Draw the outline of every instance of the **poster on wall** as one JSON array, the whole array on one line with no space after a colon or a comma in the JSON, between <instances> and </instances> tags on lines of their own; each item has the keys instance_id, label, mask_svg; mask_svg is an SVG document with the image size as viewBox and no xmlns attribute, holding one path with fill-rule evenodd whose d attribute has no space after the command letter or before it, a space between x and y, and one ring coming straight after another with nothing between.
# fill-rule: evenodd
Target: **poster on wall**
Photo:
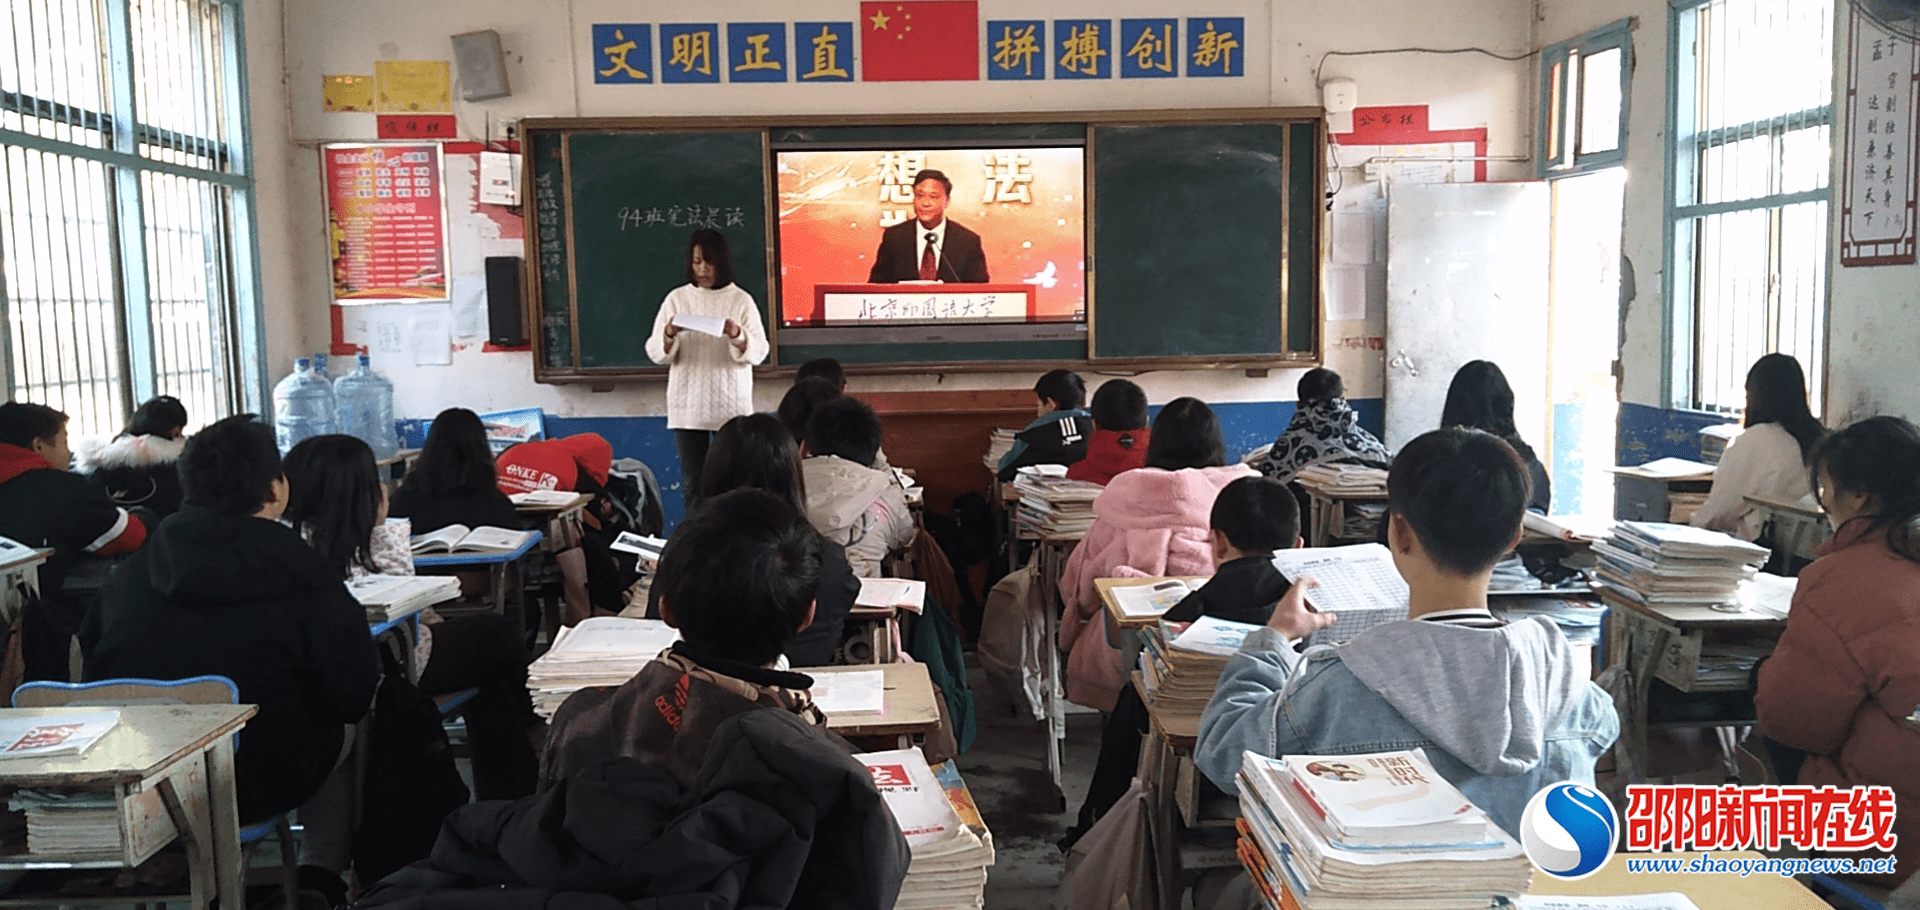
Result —
<instances>
[{"instance_id":1,"label":"poster on wall","mask_svg":"<svg viewBox=\"0 0 1920 910\"><path fill-rule=\"evenodd\" d=\"M1920 45L1886 30L1856 11L1852 15L1847 81L1840 263L1844 267L1914 264L1916 260L1917 205L1920 183L1916 178L1914 106L1920 102Z\"/></svg>"},{"instance_id":2,"label":"poster on wall","mask_svg":"<svg viewBox=\"0 0 1920 910\"><path fill-rule=\"evenodd\" d=\"M322 146L328 230L335 302L343 304L403 301L442 301L448 299L447 229L441 149L437 143L395 144L329 144Z\"/></svg>"}]
</instances>

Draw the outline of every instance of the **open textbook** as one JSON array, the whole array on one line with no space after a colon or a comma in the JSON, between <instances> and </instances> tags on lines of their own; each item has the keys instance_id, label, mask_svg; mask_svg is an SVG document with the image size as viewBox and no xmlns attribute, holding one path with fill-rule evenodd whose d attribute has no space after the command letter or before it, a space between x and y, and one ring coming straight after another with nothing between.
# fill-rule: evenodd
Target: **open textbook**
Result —
<instances>
[{"instance_id":1,"label":"open textbook","mask_svg":"<svg viewBox=\"0 0 1920 910\"><path fill-rule=\"evenodd\" d=\"M412 537L411 549L414 554L471 552L482 553L509 553L518 549L528 541L535 531L518 531L488 526L473 528L455 523L429 533Z\"/></svg>"},{"instance_id":2,"label":"open textbook","mask_svg":"<svg viewBox=\"0 0 1920 910\"><path fill-rule=\"evenodd\" d=\"M927 589L926 582L915 579L889 578L859 578L859 591L853 604L857 607L883 609L892 608L905 610L918 614L924 609Z\"/></svg>"},{"instance_id":3,"label":"open textbook","mask_svg":"<svg viewBox=\"0 0 1920 910\"><path fill-rule=\"evenodd\" d=\"M1148 584L1124 585L1114 584L1110 590L1113 602L1124 617L1141 619L1158 617L1176 605L1193 591L1204 584L1204 579L1197 579L1191 582L1175 577Z\"/></svg>"},{"instance_id":4,"label":"open textbook","mask_svg":"<svg viewBox=\"0 0 1920 910\"><path fill-rule=\"evenodd\" d=\"M459 579L454 576L433 576L371 574L347 581L348 590L366 610L369 622L387 621L405 617L432 605L457 599L459 595Z\"/></svg>"},{"instance_id":5,"label":"open textbook","mask_svg":"<svg viewBox=\"0 0 1920 910\"><path fill-rule=\"evenodd\" d=\"M1306 640L1309 645L1344 643L1374 625L1408 618L1409 589L1393 564L1388 548L1376 542L1338 547L1278 550L1273 555L1273 563L1282 575L1291 581L1310 576L1319 584L1304 593L1308 606L1319 612L1336 614L1336 624L1310 634Z\"/></svg>"}]
</instances>

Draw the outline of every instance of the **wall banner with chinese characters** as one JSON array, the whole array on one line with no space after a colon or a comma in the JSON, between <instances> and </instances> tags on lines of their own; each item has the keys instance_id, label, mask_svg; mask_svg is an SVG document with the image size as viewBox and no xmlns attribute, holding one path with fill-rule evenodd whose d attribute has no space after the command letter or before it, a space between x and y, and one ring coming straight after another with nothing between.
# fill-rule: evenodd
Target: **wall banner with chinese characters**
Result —
<instances>
[{"instance_id":1,"label":"wall banner with chinese characters","mask_svg":"<svg viewBox=\"0 0 1920 910\"><path fill-rule=\"evenodd\" d=\"M1856 11L1852 14L1846 106L1840 264L1845 267L1908 264L1916 262L1917 206L1915 106L1920 100L1920 45L1886 31Z\"/></svg>"},{"instance_id":2,"label":"wall banner with chinese characters","mask_svg":"<svg viewBox=\"0 0 1920 910\"><path fill-rule=\"evenodd\" d=\"M327 144L321 148L335 302L342 303L448 300L445 198L443 191L441 148L437 143L401 144Z\"/></svg>"}]
</instances>

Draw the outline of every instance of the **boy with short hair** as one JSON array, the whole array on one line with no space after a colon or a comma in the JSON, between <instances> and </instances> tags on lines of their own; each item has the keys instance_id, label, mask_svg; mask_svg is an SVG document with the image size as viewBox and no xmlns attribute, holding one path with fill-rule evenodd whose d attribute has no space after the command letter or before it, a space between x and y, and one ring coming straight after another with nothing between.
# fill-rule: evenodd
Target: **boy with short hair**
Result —
<instances>
[{"instance_id":1,"label":"boy with short hair","mask_svg":"<svg viewBox=\"0 0 1920 910\"><path fill-rule=\"evenodd\" d=\"M998 463L997 475L1002 482L1012 481L1019 467L1048 464L1071 465L1083 459L1087 451L1087 438L1092 429L1091 415L1081 406L1085 399L1085 382L1079 375L1069 370L1057 369L1044 374L1034 385L1037 418L1016 435L1014 444Z\"/></svg>"},{"instance_id":2,"label":"boy with short hair","mask_svg":"<svg viewBox=\"0 0 1920 910\"><path fill-rule=\"evenodd\" d=\"M26 679L68 680L70 642L85 615L85 604L63 592L67 577L86 557L110 557L132 552L140 546L149 531L147 518L117 506L102 489L84 476L71 472L66 414L45 405L10 401L0 406L0 536L30 547L53 549L53 554L39 569L40 596L23 615L22 645Z\"/></svg>"},{"instance_id":3,"label":"boy with short hair","mask_svg":"<svg viewBox=\"0 0 1920 910\"><path fill-rule=\"evenodd\" d=\"M1088 438L1084 457L1068 467L1067 478L1105 485L1117 474L1143 466L1150 437L1146 394L1138 385L1126 379L1109 379L1094 392L1089 411L1094 429Z\"/></svg>"},{"instance_id":4,"label":"boy with short hair","mask_svg":"<svg viewBox=\"0 0 1920 910\"><path fill-rule=\"evenodd\" d=\"M126 677L173 679L209 674L230 677L238 687L240 702L260 705L258 714L241 730L235 760L239 820L244 824L258 822L307 803L335 768L345 743L345 726L365 717L380 676L364 611L340 577L294 530L278 521L289 497L272 428L247 414L215 422L188 439L178 465L185 500L181 509L158 526L149 542L112 572L81 633L87 680Z\"/></svg>"},{"instance_id":5,"label":"boy with short hair","mask_svg":"<svg viewBox=\"0 0 1920 910\"><path fill-rule=\"evenodd\" d=\"M844 394L847 384L843 367L837 359L830 357L818 357L803 363L796 371L794 378L796 384L808 378L816 377L827 381L839 392Z\"/></svg>"},{"instance_id":6,"label":"boy with short hair","mask_svg":"<svg viewBox=\"0 0 1920 910\"><path fill-rule=\"evenodd\" d=\"M1291 586L1270 558L1275 550L1301 547L1299 508L1294 497L1285 485L1264 477L1244 477L1228 483L1217 495L1210 513L1210 539L1215 573L1206 585L1188 595L1161 617L1168 622L1190 622L1203 616L1257 625L1267 623L1275 605Z\"/></svg>"},{"instance_id":7,"label":"boy with short hair","mask_svg":"<svg viewBox=\"0 0 1920 910\"><path fill-rule=\"evenodd\" d=\"M916 531L902 489L890 472L873 468L883 434L880 421L872 408L857 399L842 396L819 404L808 422L805 455L802 464L808 518L822 535L846 548L847 560L856 577L880 577L883 558L911 542Z\"/></svg>"},{"instance_id":8,"label":"boy with short hair","mask_svg":"<svg viewBox=\"0 0 1920 910\"><path fill-rule=\"evenodd\" d=\"M542 770L543 792L611 757L634 759L662 772L687 796L707 801L716 795L699 790L705 782L721 778L754 782L754 788L736 790L727 798L758 804L774 793L793 830L774 839L721 830L709 846L717 851L755 843L754 852L781 852L810 842L803 869L779 864L752 887L778 884L792 890L788 906L890 907L897 895L908 861L907 847L865 768L852 758L852 748L826 729L825 717L811 702L812 677L772 668L796 633L812 621L824 543L792 505L764 491L743 488L712 498L681 522L663 550L655 577L663 620L680 631L681 639L621 686L587 688L567 698L552 719ZM713 809L674 801L675 813ZM744 744L739 749L713 748L716 742Z\"/></svg>"},{"instance_id":9,"label":"boy with short hair","mask_svg":"<svg viewBox=\"0 0 1920 910\"><path fill-rule=\"evenodd\" d=\"M1560 630L1544 617L1506 625L1488 612L1486 591L1493 566L1518 540L1530 490L1527 469L1508 444L1485 432L1452 428L1426 433L1400 451L1389 474L1388 544L1396 567L1409 586L1409 620L1378 625L1343 644L1294 652L1293 640L1332 623L1336 617L1307 610L1302 594L1315 583L1303 578L1282 598L1265 627L1250 634L1228 665L1202 718L1195 762L1221 789L1231 789L1245 750L1274 757L1291 754L1351 754L1378 751L1385 742L1400 748L1422 747L1438 771L1516 838L1523 809L1536 790L1565 779L1593 784L1595 760L1618 736L1619 721L1611 701L1575 661Z\"/></svg>"}]
</instances>

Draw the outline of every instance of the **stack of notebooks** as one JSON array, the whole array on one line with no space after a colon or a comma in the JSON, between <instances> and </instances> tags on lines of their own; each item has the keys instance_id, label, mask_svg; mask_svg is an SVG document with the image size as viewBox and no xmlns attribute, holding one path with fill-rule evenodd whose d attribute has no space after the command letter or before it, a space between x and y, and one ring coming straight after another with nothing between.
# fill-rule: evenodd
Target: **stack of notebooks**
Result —
<instances>
[{"instance_id":1,"label":"stack of notebooks","mask_svg":"<svg viewBox=\"0 0 1920 910\"><path fill-rule=\"evenodd\" d=\"M370 623L386 622L407 617L429 606L458 599L460 592L460 582L456 576L405 576L373 574L348 581L349 592L365 607L367 619Z\"/></svg>"},{"instance_id":2,"label":"stack of notebooks","mask_svg":"<svg viewBox=\"0 0 1920 910\"><path fill-rule=\"evenodd\" d=\"M998 471L1000 461L1005 454L1013 447L1018 430L1006 428L996 428L991 434L987 451L983 456L983 463L990 473Z\"/></svg>"},{"instance_id":3,"label":"stack of notebooks","mask_svg":"<svg viewBox=\"0 0 1920 910\"><path fill-rule=\"evenodd\" d=\"M1025 533L1041 537L1058 534L1084 534L1093 522L1093 502L1104 488L1100 484L1065 479L1065 466L1045 465L1020 468L1013 485L1020 497L1015 519L1017 527Z\"/></svg>"},{"instance_id":4,"label":"stack of notebooks","mask_svg":"<svg viewBox=\"0 0 1920 910\"><path fill-rule=\"evenodd\" d=\"M1753 579L1770 554L1767 549L1720 532L1676 524L1621 521L1608 538L1593 545L1593 552L1598 558L1597 581L1604 591L1642 605L1685 606L1710 606L1734 602L1742 583Z\"/></svg>"},{"instance_id":5,"label":"stack of notebooks","mask_svg":"<svg viewBox=\"0 0 1920 910\"><path fill-rule=\"evenodd\" d=\"M529 665L527 683L536 713L549 721L565 699L580 689L597 686L617 686L626 682L678 638L677 632L662 621L621 617L592 617L572 627L563 627L546 653Z\"/></svg>"},{"instance_id":6,"label":"stack of notebooks","mask_svg":"<svg viewBox=\"0 0 1920 910\"><path fill-rule=\"evenodd\" d=\"M931 768L918 748L859 754L854 757L867 767L907 841L912 857L895 907L899 910L924 910L983 907L987 870L995 861L991 835L952 761Z\"/></svg>"},{"instance_id":7,"label":"stack of notebooks","mask_svg":"<svg viewBox=\"0 0 1920 910\"><path fill-rule=\"evenodd\" d=\"M1245 638L1256 626L1203 616L1175 635L1165 622L1145 629L1140 659L1140 669L1148 698L1157 710L1173 713L1199 715L1216 689L1220 675Z\"/></svg>"},{"instance_id":8,"label":"stack of notebooks","mask_svg":"<svg viewBox=\"0 0 1920 910\"><path fill-rule=\"evenodd\" d=\"M19 789L8 798L8 809L25 815L29 853L47 856L70 856L118 852L121 848L120 817L116 794L106 790L76 792L34 789Z\"/></svg>"},{"instance_id":9,"label":"stack of notebooks","mask_svg":"<svg viewBox=\"0 0 1920 910\"><path fill-rule=\"evenodd\" d=\"M1520 845L1435 771L1420 750L1341 756L1292 756L1274 760L1247 751L1237 780L1241 812L1239 854L1266 906L1321 910L1483 910L1497 898L1511 898L1527 891L1532 871Z\"/></svg>"},{"instance_id":10,"label":"stack of notebooks","mask_svg":"<svg viewBox=\"0 0 1920 910\"><path fill-rule=\"evenodd\" d=\"M1340 495L1385 497L1387 492L1386 484L1388 472L1382 469L1359 465L1322 463L1310 466L1299 471L1296 476L1303 484L1327 493Z\"/></svg>"}]
</instances>

